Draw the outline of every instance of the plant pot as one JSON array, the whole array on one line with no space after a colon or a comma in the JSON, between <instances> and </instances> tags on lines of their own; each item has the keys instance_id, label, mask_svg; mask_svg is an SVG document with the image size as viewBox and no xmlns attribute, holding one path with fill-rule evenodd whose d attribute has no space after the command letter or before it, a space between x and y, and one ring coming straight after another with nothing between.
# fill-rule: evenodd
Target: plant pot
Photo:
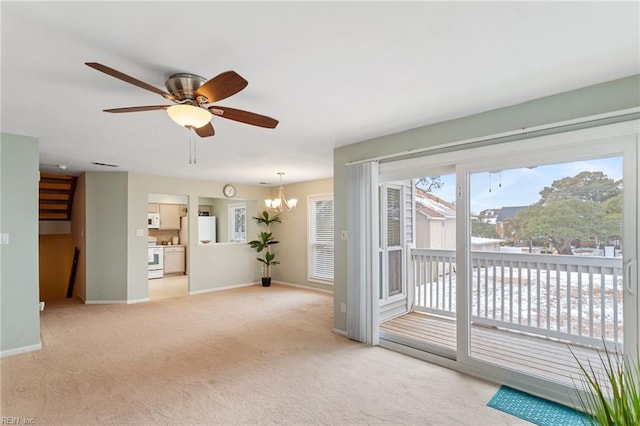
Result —
<instances>
[{"instance_id":1,"label":"plant pot","mask_svg":"<svg viewBox=\"0 0 640 426\"><path fill-rule=\"evenodd\" d=\"M265 287L269 287L271 284L271 277L262 277L262 286Z\"/></svg>"}]
</instances>

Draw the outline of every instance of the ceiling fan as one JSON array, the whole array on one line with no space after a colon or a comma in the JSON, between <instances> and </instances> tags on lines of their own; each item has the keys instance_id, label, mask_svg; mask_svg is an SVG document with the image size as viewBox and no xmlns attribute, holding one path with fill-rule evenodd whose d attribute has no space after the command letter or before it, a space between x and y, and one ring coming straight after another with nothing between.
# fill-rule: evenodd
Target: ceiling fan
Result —
<instances>
[{"instance_id":1,"label":"ceiling fan","mask_svg":"<svg viewBox=\"0 0 640 426\"><path fill-rule=\"evenodd\" d=\"M141 88L153 92L174 103L173 105L154 105L107 109L103 111L113 113L124 113L157 110L166 110L171 119L178 124L193 130L201 137L209 137L215 134L211 121L212 115L256 126L267 128L275 128L279 121L270 117L242 110L211 104L227 98L243 90L249 84L246 80L234 71L226 71L209 80L193 74L181 73L171 75L165 83L168 93L162 90L114 69L96 62L85 62L86 65L113 77Z\"/></svg>"}]
</instances>

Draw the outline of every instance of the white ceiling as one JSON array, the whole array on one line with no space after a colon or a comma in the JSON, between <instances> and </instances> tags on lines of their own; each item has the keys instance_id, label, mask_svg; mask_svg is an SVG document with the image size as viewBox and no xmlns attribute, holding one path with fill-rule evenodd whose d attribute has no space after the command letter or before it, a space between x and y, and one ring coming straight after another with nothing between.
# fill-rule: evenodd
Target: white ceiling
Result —
<instances>
[{"instance_id":1,"label":"white ceiling","mask_svg":"<svg viewBox=\"0 0 640 426\"><path fill-rule=\"evenodd\" d=\"M506 106L560 92L640 73L640 23L638 2L613 3L609 2L469 2L133 2L2 2L1 131L38 137L42 169L64 163L70 172L106 170L91 162L119 164L116 170L239 183L277 182L277 171L285 171L285 183L331 177L333 148L402 130ZM249 81L248 88L218 104L271 116L281 121L276 129L266 129L214 117L215 137L198 140L198 165L188 165L188 131L173 123L163 111L117 114L104 113L101 109L169 103L160 96L105 75L83 64L92 61L102 63L164 90L164 80L173 73L188 72L211 78L226 70L234 70Z\"/></svg>"}]
</instances>

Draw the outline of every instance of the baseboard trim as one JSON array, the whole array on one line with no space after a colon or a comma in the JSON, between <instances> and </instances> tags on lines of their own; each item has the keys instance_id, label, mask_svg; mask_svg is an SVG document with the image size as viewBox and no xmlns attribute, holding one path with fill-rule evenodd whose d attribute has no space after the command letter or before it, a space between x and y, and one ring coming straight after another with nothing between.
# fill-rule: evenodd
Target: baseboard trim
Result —
<instances>
[{"instance_id":1,"label":"baseboard trim","mask_svg":"<svg viewBox=\"0 0 640 426\"><path fill-rule=\"evenodd\" d=\"M339 329L335 328L333 328L333 332L336 334L346 337L347 337L347 332L344 330Z\"/></svg>"},{"instance_id":2,"label":"baseboard trim","mask_svg":"<svg viewBox=\"0 0 640 426\"><path fill-rule=\"evenodd\" d=\"M126 304L133 304L142 303L150 301L150 298L146 297L148 298L144 298L127 300Z\"/></svg>"},{"instance_id":3,"label":"baseboard trim","mask_svg":"<svg viewBox=\"0 0 640 426\"><path fill-rule=\"evenodd\" d=\"M151 300L147 297L147 298L134 299L126 300L84 300L84 304L92 305L111 304L133 304L142 303L150 301Z\"/></svg>"},{"instance_id":4,"label":"baseboard trim","mask_svg":"<svg viewBox=\"0 0 640 426\"><path fill-rule=\"evenodd\" d=\"M42 346L40 342L38 344L21 347L12 349L9 349L4 351L0 351L0 358L31 352L37 351L41 350Z\"/></svg>"},{"instance_id":5,"label":"baseboard trim","mask_svg":"<svg viewBox=\"0 0 640 426\"><path fill-rule=\"evenodd\" d=\"M246 283L228 286L212 288L203 290L189 291L189 295L195 295L209 293L213 292L229 290L257 285L260 283L256 282L252 282L250 283Z\"/></svg>"},{"instance_id":6,"label":"baseboard trim","mask_svg":"<svg viewBox=\"0 0 640 426\"><path fill-rule=\"evenodd\" d=\"M294 287L299 288L321 292L329 294L335 293L331 290L318 288L304 285L291 283L282 281L272 281L273 284L277 284Z\"/></svg>"}]
</instances>

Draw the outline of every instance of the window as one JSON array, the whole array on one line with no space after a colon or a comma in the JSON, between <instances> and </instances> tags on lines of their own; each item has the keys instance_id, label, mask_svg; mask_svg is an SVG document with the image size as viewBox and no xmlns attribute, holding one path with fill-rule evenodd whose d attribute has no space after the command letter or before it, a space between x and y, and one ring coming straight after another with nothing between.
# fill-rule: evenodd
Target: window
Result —
<instances>
[{"instance_id":1,"label":"window","mask_svg":"<svg viewBox=\"0 0 640 426\"><path fill-rule=\"evenodd\" d=\"M308 247L308 281L319 281L323 283L332 283L334 278L334 219L333 194L326 194L324 195L314 195L308 197L308 218L309 224Z\"/></svg>"},{"instance_id":2,"label":"window","mask_svg":"<svg viewBox=\"0 0 640 426\"><path fill-rule=\"evenodd\" d=\"M246 241L246 203L238 203L228 205L229 237L229 242L242 242Z\"/></svg>"},{"instance_id":3,"label":"window","mask_svg":"<svg viewBox=\"0 0 640 426\"><path fill-rule=\"evenodd\" d=\"M402 217L405 213L402 193L403 187L397 184L385 184L380 187L379 197L380 207L380 258L380 279L379 298L383 304L394 296L405 294L403 283L403 269L402 264L403 260L403 221Z\"/></svg>"}]
</instances>

